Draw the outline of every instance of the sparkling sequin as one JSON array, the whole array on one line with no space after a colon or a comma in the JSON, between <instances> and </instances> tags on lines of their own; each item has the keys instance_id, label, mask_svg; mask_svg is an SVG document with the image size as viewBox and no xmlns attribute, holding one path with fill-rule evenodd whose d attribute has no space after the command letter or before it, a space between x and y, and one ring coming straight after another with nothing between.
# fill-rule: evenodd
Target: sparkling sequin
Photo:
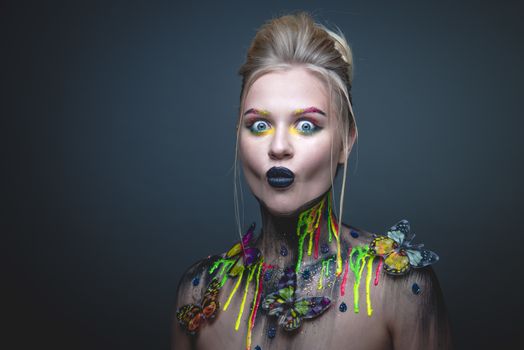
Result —
<instances>
[{"instance_id":1,"label":"sparkling sequin","mask_svg":"<svg viewBox=\"0 0 524 350\"><path fill-rule=\"evenodd\" d=\"M413 294L418 295L421 293L421 289L417 283L414 283L412 286L412 290Z\"/></svg>"},{"instance_id":2,"label":"sparkling sequin","mask_svg":"<svg viewBox=\"0 0 524 350\"><path fill-rule=\"evenodd\" d=\"M302 276L304 280L309 280L311 276L311 274L309 270L306 270L302 272Z\"/></svg>"},{"instance_id":3,"label":"sparkling sequin","mask_svg":"<svg viewBox=\"0 0 524 350\"><path fill-rule=\"evenodd\" d=\"M283 245L282 245L280 250L280 254L283 256L287 256L288 255L288 251L286 247Z\"/></svg>"},{"instance_id":4,"label":"sparkling sequin","mask_svg":"<svg viewBox=\"0 0 524 350\"><path fill-rule=\"evenodd\" d=\"M347 310L347 306L345 302L342 302L339 307L339 311L344 312L348 311Z\"/></svg>"},{"instance_id":5,"label":"sparkling sequin","mask_svg":"<svg viewBox=\"0 0 524 350\"><path fill-rule=\"evenodd\" d=\"M268 337L271 339L273 339L276 335L276 328L274 326L270 326L267 332Z\"/></svg>"},{"instance_id":6,"label":"sparkling sequin","mask_svg":"<svg viewBox=\"0 0 524 350\"><path fill-rule=\"evenodd\" d=\"M321 246L321 253L326 254L329 252L329 246L327 244L323 243Z\"/></svg>"},{"instance_id":7,"label":"sparkling sequin","mask_svg":"<svg viewBox=\"0 0 524 350\"><path fill-rule=\"evenodd\" d=\"M353 230L349 231L351 232L351 236L354 238L358 238L359 236L358 232Z\"/></svg>"},{"instance_id":8,"label":"sparkling sequin","mask_svg":"<svg viewBox=\"0 0 524 350\"><path fill-rule=\"evenodd\" d=\"M266 271L264 275L264 279L266 282L270 280L271 280L272 274L272 272L270 271Z\"/></svg>"},{"instance_id":9,"label":"sparkling sequin","mask_svg":"<svg viewBox=\"0 0 524 350\"><path fill-rule=\"evenodd\" d=\"M199 284L200 280L199 276L195 276L192 281L193 286L197 286Z\"/></svg>"}]
</instances>

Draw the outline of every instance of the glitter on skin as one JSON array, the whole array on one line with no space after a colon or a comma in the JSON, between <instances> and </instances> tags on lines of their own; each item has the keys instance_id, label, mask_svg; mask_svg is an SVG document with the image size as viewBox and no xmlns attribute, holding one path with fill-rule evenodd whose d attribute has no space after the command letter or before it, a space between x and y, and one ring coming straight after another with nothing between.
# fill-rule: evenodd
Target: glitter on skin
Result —
<instances>
[{"instance_id":1,"label":"glitter on skin","mask_svg":"<svg viewBox=\"0 0 524 350\"><path fill-rule=\"evenodd\" d=\"M276 335L276 328L274 326L270 326L268 330L268 333L267 334L270 339L273 339Z\"/></svg>"},{"instance_id":2,"label":"glitter on skin","mask_svg":"<svg viewBox=\"0 0 524 350\"><path fill-rule=\"evenodd\" d=\"M339 307L339 310L342 312L346 312L347 310L347 306L345 302L342 302Z\"/></svg>"},{"instance_id":3,"label":"glitter on skin","mask_svg":"<svg viewBox=\"0 0 524 350\"><path fill-rule=\"evenodd\" d=\"M282 244L280 251L280 255L282 256L286 256L288 255L288 251L286 247L283 245Z\"/></svg>"},{"instance_id":4,"label":"glitter on skin","mask_svg":"<svg viewBox=\"0 0 524 350\"><path fill-rule=\"evenodd\" d=\"M195 276L192 281L193 286L197 286L199 284L200 280L199 276Z\"/></svg>"}]
</instances>

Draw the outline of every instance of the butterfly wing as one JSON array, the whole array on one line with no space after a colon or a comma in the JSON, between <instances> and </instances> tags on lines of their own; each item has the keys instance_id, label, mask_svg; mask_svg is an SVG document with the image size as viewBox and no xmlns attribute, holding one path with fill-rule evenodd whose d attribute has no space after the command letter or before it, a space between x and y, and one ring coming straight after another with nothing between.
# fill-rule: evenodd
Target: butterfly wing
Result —
<instances>
[{"instance_id":1,"label":"butterfly wing","mask_svg":"<svg viewBox=\"0 0 524 350\"><path fill-rule=\"evenodd\" d=\"M439 259L438 255L432 251L424 249L405 249L406 253L409 259L410 264L415 268L420 268L434 263L438 261Z\"/></svg>"},{"instance_id":2,"label":"butterfly wing","mask_svg":"<svg viewBox=\"0 0 524 350\"><path fill-rule=\"evenodd\" d=\"M260 249L256 248L250 248L246 247L244 250L243 261L245 266L248 266L252 264L258 260L261 255Z\"/></svg>"},{"instance_id":3,"label":"butterfly wing","mask_svg":"<svg viewBox=\"0 0 524 350\"><path fill-rule=\"evenodd\" d=\"M300 327L301 323L301 318L297 311L292 308L290 308L280 315L278 322L286 331L291 331Z\"/></svg>"},{"instance_id":4,"label":"butterfly wing","mask_svg":"<svg viewBox=\"0 0 524 350\"><path fill-rule=\"evenodd\" d=\"M202 302L202 312L203 316L207 319L214 318L218 309L219 309L219 305L218 296L220 288L220 283L217 279L213 279L209 285L203 297Z\"/></svg>"},{"instance_id":5,"label":"butterfly wing","mask_svg":"<svg viewBox=\"0 0 524 350\"><path fill-rule=\"evenodd\" d=\"M406 219L402 219L390 228L387 233L388 237L396 241L399 245L403 245L404 241L410 242L414 236L410 232L410 224Z\"/></svg>"},{"instance_id":6,"label":"butterfly wing","mask_svg":"<svg viewBox=\"0 0 524 350\"><path fill-rule=\"evenodd\" d=\"M228 272L229 275L233 277L237 277L244 268L243 261L241 257L239 256L236 260L231 267Z\"/></svg>"},{"instance_id":7,"label":"butterfly wing","mask_svg":"<svg viewBox=\"0 0 524 350\"><path fill-rule=\"evenodd\" d=\"M176 316L178 320L182 327L188 331L189 333L194 334L200 327L201 323L203 320L202 308L197 305L193 304L185 305L178 309Z\"/></svg>"},{"instance_id":8,"label":"butterfly wing","mask_svg":"<svg viewBox=\"0 0 524 350\"><path fill-rule=\"evenodd\" d=\"M252 264L257 261L261 254L260 250L256 248L251 248L250 245L254 235L255 223L253 222L246 233L242 236L242 242L237 243L226 253L226 257L229 258L241 255L243 259L242 261L245 266L248 266ZM239 261L236 261L234 265L230 271L230 275L235 276L239 273L241 268L239 265Z\"/></svg>"},{"instance_id":9,"label":"butterfly wing","mask_svg":"<svg viewBox=\"0 0 524 350\"><path fill-rule=\"evenodd\" d=\"M242 243L244 246L245 247L249 246L253 238L254 234L254 230L256 225L254 221L250 226L249 228L243 236L242 239Z\"/></svg>"},{"instance_id":10,"label":"butterfly wing","mask_svg":"<svg viewBox=\"0 0 524 350\"><path fill-rule=\"evenodd\" d=\"M293 306L293 309L299 314L301 318L307 318L305 319L313 318L318 316L329 308L331 304L331 300L326 297L308 297L306 298L302 298L297 300Z\"/></svg>"},{"instance_id":11,"label":"butterfly wing","mask_svg":"<svg viewBox=\"0 0 524 350\"><path fill-rule=\"evenodd\" d=\"M281 289L276 292L271 293L266 296L262 302L261 307L268 312L269 315L273 315L280 316L284 311L284 307L292 303L294 296L295 291L293 286L288 286Z\"/></svg>"},{"instance_id":12,"label":"butterfly wing","mask_svg":"<svg viewBox=\"0 0 524 350\"><path fill-rule=\"evenodd\" d=\"M284 271L284 272L283 276L279 279L278 288L278 289L282 289L288 286L292 286L295 290L296 288L296 275L295 271L291 268L287 267Z\"/></svg>"},{"instance_id":13,"label":"butterfly wing","mask_svg":"<svg viewBox=\"0 0 524 350\"><path fill-rule=\"evenodd\" d=\"M391 238L384 236L378 236L377 238L373 239L373 241L369 244L370 252L371 253L375 255L383 256L388 254L394 251L398 245L396 241Z\"/></svg>"},{"instance_id":14,"label":"butterfly wing","mask_svg":"<svg viewBox=\"0 0 524 350\"><path fill-rule=\"evenodd\" d=\"M384 260L384 270L389 273L394 275L398 275L406 273L410 267L410 260L407 254L402 251L400 252L394 251L387 255L387 256Z\"/></svg>"},{"instance_id":15,"label":"butterfly wing","mask_svg":"<svg viewBox=\"0 0 524 350\"><path fill-rule=\"evenodd\" d=\"M313 318L318 316L326 310L331 304L330 298L325 297L310 297L297 300L292 306L280 315L278 323L287 331L291 331L300 327L303 319Z\"/></svg>"},{"instance_id":16,"label":"butterfly wing","mask_svg":"<svg viewBox=\"0 0 524 350\"><path fill-rule=\"evenodd\" d=\"M236 244L232 246L226 254L226 257L229 258L233 257L240 254L242 251L242 247L241 243L236 243Z\"/></svg>"}]
</instances>

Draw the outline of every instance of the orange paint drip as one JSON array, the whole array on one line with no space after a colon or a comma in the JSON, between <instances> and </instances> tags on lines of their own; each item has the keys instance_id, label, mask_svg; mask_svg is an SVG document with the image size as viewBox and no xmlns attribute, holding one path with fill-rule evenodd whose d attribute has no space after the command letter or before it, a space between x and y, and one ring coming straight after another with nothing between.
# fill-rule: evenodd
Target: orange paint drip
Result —
<instances>
[{"instance_id":1,"label":"orange paint drip","mask_svg":"<svg viewBox=\"0 0 524 350\"><path fill-rule=\"evenodd\" d=\"M383 262L383 258L381 257L380 257L376 270L374 282L374 285L377 286L379 282L379 279L380 271L382 267Z\"/></svg>"}]
</instances>

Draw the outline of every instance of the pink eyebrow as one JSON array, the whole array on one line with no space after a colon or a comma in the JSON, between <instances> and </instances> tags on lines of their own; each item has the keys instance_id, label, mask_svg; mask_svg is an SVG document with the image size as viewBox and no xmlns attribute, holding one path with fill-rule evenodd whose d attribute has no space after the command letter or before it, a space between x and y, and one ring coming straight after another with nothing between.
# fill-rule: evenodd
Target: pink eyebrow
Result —
<instances>
[{"instance_id":1,"label":"pink eyebrow","mask_svg":"<svg viewBox=\"0 0 524 350\"><path fill-rule=\"evenodd\" d=\"M294 114L295 116L304 114L309 113L316 113L320 114L324 116L326 115L326 113L319 109L315 107L307 107L309 108L300 109L296 109Z\"/></svg>"},{"instance_id":2,"label":"pink eyebrow","mask_svg":"<svg viewBox=\"0 0 524 350\"><path fill-rule=\"evenodd\" d=\"M324 116L327 114L321 110L317 108L312 106L313 107L295 109L293 115L294 113L294 116L302 115L308 113L316 113L320 114ZM253 108L246 110L243 115L252 114L260 115L265 116L270 115L270 112L266 110L262 110Z\"/></svg>"}]
</instances>

